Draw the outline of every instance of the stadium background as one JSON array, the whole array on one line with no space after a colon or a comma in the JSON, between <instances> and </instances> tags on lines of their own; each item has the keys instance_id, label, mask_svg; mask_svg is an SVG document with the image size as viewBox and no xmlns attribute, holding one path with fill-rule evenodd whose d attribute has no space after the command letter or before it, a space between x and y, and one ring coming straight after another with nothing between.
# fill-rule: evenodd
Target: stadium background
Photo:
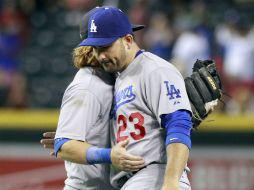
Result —
<instances>
[{"instance_id":1,"label":"stadium background","mask_svg":"<svg viewBox=\"0 0 254 190\"><path fill-rule=\"evenodd\" d=\"M23 190L38 189L56 190L62 188L64 179L66 175L63 167L63 163L48 155L48 151L43 149L39 142L42 136L42 132L55 130L62 96L65 89L77 70L72 66L71 55L72 50L79 42L79 21L83 14L90 9L98 5L114 5L128 12L132 23L147 25L145 30L138 32L135 37L139 44L146 49L172 62L182 71L183 75L188 75L192 64L197 59L211 58L215 60L223 79L225 96L215 112L202 125L198 131L194 131L192 136L193 146L190 161L191 172L190 177L194 190L254 190L254 99L253 95L254 83L254 0L248 0L205 1L183 0L130 0L126 1L108 0L64 0L60 1L40 0L0 0L0 7L0 169L0 190Z\"/></svg>"}]
</instances>

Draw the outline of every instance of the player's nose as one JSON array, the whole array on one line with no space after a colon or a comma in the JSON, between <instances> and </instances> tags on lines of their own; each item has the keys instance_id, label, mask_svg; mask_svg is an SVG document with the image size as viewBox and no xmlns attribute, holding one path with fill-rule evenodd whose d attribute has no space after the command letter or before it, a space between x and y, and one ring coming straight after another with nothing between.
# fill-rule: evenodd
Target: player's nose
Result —
<instances>
[{"instance_id":1,"label":"player's nose","mask_svg":"<svg viewBox=\"0 0 254 190\"><path fill-rule=\"evenodd\" d=\"M105 60L107 58L105 53L101 52L99 52L98 55L98 60L101 61Z\"/></svg>"}]
</instances>

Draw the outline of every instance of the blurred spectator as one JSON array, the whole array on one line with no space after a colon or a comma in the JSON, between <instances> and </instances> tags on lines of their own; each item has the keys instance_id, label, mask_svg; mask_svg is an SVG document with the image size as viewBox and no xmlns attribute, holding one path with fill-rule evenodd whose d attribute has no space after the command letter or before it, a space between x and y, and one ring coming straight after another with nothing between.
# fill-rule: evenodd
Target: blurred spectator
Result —
<instances>
[{"instance_id":1,"label":"blurred spectator","mask_svg":"<svg viewBox=\"0 0 254 190\"><path fill-rule=\"evenodd\" d=\"M65 0L65 2L70 9L77 9L75 10L82 9L80 10L87 8L85 9L90 9L96 6L96 1L92 0Z\"/></svg>"},{"instance_id":2,"label":"blurred spectator","mask_svg":"<svg viewBox=\"0 0 254 190\"><path fill-rule=\"evenodd\" d=\"M225 87L226 92L232 96L232 99L228 102L226 107L226 111L230 113L243 113L250 112L254 113L254 104L253 100L254 84L254 31L245 21L238 12L230 10L231 11L226 12L226 21L224 24L217 26L215 33L217 42L221 47L223 54L223 68L225 80Z\"/></svg>"},{"instance_id":3,"label":"blurred spectator","mask_svg":"<svg viewBox=\"0 0 254 190\"><path fill-rule=\"evenodd\" d=\"M0 107L5 106L7 101L9 90L9 82L8 78L9 78L5 71L1 69L0 70Z\"/></svg>"},{"instance_id":4,"label":"blurred spectator","mask_svg":"<svg viewBox=\"0 0 254 190\"><path fill-rule=\"evenodd\" d=\"M17 72L12 77L12 82L10 85L9 89L9 93L6 106L10 107L19 108L23 108L27 107L29 102L28 103L28 98L26 90L27 88L27 83L25 78L22 74Z\"/></svg>"},{"instance_id":5,"label":"blurred spectator","mask_svg":"<svg viewBox=\"0 0 254 190\"><path fill-rule=\"evenodd\" d=\"M15 99L11 98L13 91L12 86L16 85L20 85L19 88L25 87L26 86L19 83L20 81L15 80L17 76L25 81L24 76L18 73L17 69L19 65L18 54L22 47L23 43L23 38L25 26L24 18L16 9L16 5L14 1L3 1L0 13L0 79L1 99L1 106L6 106L10 105L14 107L20 107L21 103L17 103ZM25 96L25 88L18 93L24 93L19 96Z\"/></svg>"},{"instance_id":6,"label":"blurred spectator","mask_svg":"<svg viewBox=\"0 0 254 190\"><path fill-rule=\"evenodd\" d=\"M0 67L5 70L10 71L16 70L18 64L17 55L17 54L21 47L22 40L21 36L22 26L22 18L20 14L16 12L14 5L5 4L2 8L1 12L0 13Z\"/></svg>"},{"instance_id":7,"label":"blurred spectator","mask_svg":"<svg viewBox=\"0 0 254 190\"><path fill-rule=\"evenodd\" d=\"M194 30L190 30L182 33L177 39L173 48L172 53L172 58L173 56L172 63L174 64L178 67L183 75L184 76L188 76L192 73L192 69L194 62L198 59L204 60L205 59L211 59L210 54L209 55L210 50L209 45L207 39L198 33Z\"/></svg>"},{"instance_id":8,"label":"blurred spectator","mask_svg":"<svg viewBox=\"0 0 254 190\"><path fill-rule=\"evenodd\" d=\"M159 12L152 15L151 18L150 22L149 27L144 37L144 40L146 44L146 47L153 53L167 60L171 59L171 54L172 44L174 37L172 30L170 26L169 21L166 14L162 12Z\"/></svg>"},{"instance_id":9,"label":"blurred spectator","mask_svg":"<svg viewBox=\"0 0 254 190\"><path fill-rule=\"evenodd\" d=\"M67 7L71 10L87 10L91 9L96 6L97 2L94 0L64 0L65 3Z\"/></svg>"},{"instance_id":10,"label":"blurred spectator","mask_svg":"<svg viewBox=\"0 0 254 190\"><path fill-rule=\"evenodd\" d=\"M209 43L210 39L210 32L204 22L206 18L206 12L207 12L205 4L201 1L194 1L190 7L190 11L188 11L182 7L178 7L175 11L174 28L178 34L179 33L172 51L172 63L176 65L180 70L184 76L189 76L192 72L192 67L194 62L198 59L211 59L211 47Z\"/></svg>"},{"instance_id":11,"label":"blurred spectator","mask_svg":"<svg viewBox=\"0 0 254 190\"><path fill-rule=\"evenodd\" d=\"M150 16L149 5L150 5L148 0L135 0L137 1L133 1L133 3L130 7L130 9L126 12L128 12L131 23L138 24L142 24L146 26L147 27L149 22ZM139 45L144 47L144 42L143 37L145 33L145 30L142 30L136 33L135 34L135 40Z\"/></svg>"}]
</instances>

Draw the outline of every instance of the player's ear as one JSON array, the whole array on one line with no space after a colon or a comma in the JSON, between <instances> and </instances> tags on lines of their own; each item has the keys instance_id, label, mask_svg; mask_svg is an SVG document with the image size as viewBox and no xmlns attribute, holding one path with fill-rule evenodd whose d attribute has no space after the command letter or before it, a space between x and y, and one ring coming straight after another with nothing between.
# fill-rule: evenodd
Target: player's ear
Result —
<instances>
[{"instance_id":1,"label":"player's ear","mask_svg":"<svg viewBox=\"0 0 254 190\"><path fill-rule=\"evenodd\" d=\"M123 37L123 41L124 45L128 48L126 49L130 49L132 44L133 44L133 42L134 40L132 35L131 34L127 34L127 35Z\"/></svg>"}]
</instances>

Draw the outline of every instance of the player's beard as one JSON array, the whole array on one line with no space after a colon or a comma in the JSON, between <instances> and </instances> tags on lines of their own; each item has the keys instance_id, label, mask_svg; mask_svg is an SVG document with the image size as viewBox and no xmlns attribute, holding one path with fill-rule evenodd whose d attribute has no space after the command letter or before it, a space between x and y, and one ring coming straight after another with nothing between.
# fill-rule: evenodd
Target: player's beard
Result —
<instances>
[{"instance_id":1,"label":"player's beard","mask_svg":"<svg viewBox=\"0 0 254 190\"><path fill-rule=\"evenodd\" d=\"M122 72L127 66L126 61L127 56L126 51L123 44L122 39L120 42L120 50L118 51L119 56L117 55L111 58L106 59L108 60L103 60L101 63L102 66L106 72L114 73L118 72Z\"/></svg>"}]
</instances>

